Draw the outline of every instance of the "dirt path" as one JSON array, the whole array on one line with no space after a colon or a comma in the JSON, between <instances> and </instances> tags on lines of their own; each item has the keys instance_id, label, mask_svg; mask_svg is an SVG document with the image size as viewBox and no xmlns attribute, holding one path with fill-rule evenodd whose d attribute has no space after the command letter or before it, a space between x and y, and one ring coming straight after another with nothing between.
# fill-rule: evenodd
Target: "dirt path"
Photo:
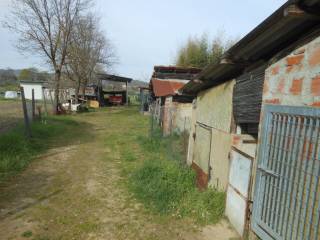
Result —
<instances>
[{"instance_id":1,"label":"dirt path","mask_svg":"<svg viewBox=\"0 0 320 240\"><path fill-rule=\"evenodd\" d=\"M121 160L120 156L121 146L115 147L109 136L130 134L130 131L141 131L142 125L136 122L137 117L130 117L132 111L122 117L123 112L129 110L112 110L75 116L74 119L85 122L91 126L88 130L91 134L90 139L81 139L75 144L51 150L34 161L27 170L15 178L0 186L0 239L68 240L73 239L159 239L234 239L236 235L225 222L216 226L207 227L201 231L190 221L157 216L148 212L128 193L123 185L120 167Z\"/></svg>"}]
</instances>

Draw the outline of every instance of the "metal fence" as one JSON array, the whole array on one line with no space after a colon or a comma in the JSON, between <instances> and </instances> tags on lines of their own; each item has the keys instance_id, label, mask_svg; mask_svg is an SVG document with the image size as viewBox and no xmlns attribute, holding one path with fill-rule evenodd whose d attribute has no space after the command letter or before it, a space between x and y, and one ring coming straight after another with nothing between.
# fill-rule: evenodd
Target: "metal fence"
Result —
<instances>
[{"instance_id":1,"label":"metal fence","mask_svg":"<svg viewBox=\"0 0 320 240\"><path fill-rule=\"evenodd\" d=\"M179 159L180 162L185 165L187 161L187 157L189 137L190 132L191 128L191 117L181 117L177 117L179 114L179 110L175 107L156 106L158 105L154 103L149 106L150 112L150 135L151 139L162 139L166 142L167 150L167 154L170 159Z\"/></svg>"},{"instance_id":2,"label":"metal fence","mask_svg":"<svg viewBox=\"0 0 320 240\"><path fill-rule=\"evenodd\" d=\"M34 96L34 91L27 95L29 99L26 98L25 89L21 88L19 94L14 97L1 99L0 106L1 110L0 111L0 133L4 133L17 126L24 124L26 128L27 135L31 135L31 129L30 124L31 126L32 121L36 120L41 119L46 115L48 111L51 111L51 103L47 101L41 100L36 100Z\"/></svg>"},{"instance_id":3,"label":"metal fence","mask_svg":"<svg viewBox=\"0 0 320 240\"><path fill-rule=\"evenodd\" d=\"M320 215L320 185L319 181L320 175L320 109L300 107L267 106L264 111L265 118L262 130L262 142L260 148L259 154L254 203L253 228L259 235L263 239L275 239L279 240L294 239L312 239L316 240L320 239L319 221Z\"/></svg>"},{"instance_id":4,"label":"metal fence","mask_svg":"<svg viewBox=\"0 0 320 240\"><path fill-rule=\"evenodd\" d=\"M154 131L161 131L163 136L170 136L175 134L179 135L183 135L184 133L189 134L191 130L191 124L192 120L191 118L191 114L187 116L179 111L178 107L174 106L170 107L164 106L160 106L154 103L149 106L150 116L150 130L151 136Z\"/></svg>"}]
</instances>

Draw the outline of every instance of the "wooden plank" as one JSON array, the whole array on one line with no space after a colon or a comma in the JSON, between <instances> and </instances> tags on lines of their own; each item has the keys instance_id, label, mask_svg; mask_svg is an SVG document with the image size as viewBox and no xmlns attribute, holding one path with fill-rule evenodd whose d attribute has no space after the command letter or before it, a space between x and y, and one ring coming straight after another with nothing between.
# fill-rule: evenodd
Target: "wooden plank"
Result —
<instances>
[{"instance_id":1,"label":"wooden plank","mask_svg":"<svg viewBox=\"0 0 320 240\"><path fill-rule=\"evenodd\" d=\"M27 137L31 138L31 133L30 124L27 111L26 101L25 97L24 88L22 87L20 87L22 103L24 118L25 128Z\"/></svg>"}]
</instances>

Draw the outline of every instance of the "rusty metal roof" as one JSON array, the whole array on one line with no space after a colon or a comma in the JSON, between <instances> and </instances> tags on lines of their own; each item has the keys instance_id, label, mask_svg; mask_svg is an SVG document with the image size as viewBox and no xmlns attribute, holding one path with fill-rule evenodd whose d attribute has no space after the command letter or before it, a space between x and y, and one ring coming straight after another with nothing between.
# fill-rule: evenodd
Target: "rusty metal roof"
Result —
<instances>
[{"instance_id":1,"label":"rusty metal roof","mask_svg":"<svg viewBox=\"0 0 320 240\"><path fill-rule=\"evenodd\" d=\"M152 78L163 79L173 79L190 80L192 79L198 74L202 71L202 69L190 67L186 67L168 66L156 66L154 67L154 71L152 77Z\"/></svg>"},{"instance_id":2,"label":"rusty metal roof","mask_svg":"<svg viewBox=\"0 0 320 240\"><path fill-rule=\"evenodd\" d=\"M151 89L152 89L155 96L155 97L159 97L170 96L178 95L180 93L178 92L186 83L187 82L168 80L152 79L151 82Z\"/></svg>"},{"instance_id":3,"label":"rusty metal roof","mask_svg":"<svg viewBox=\"0 0 320 240\"><path fill-rule=\"evenodd\" d=\"M200 72L203 69L192 67L188 67L170 66L154 66L154 72L160 72L167 73L171 72L176 73L191 73L195 74Z\"/></svg>"},{"instance_id":4,"label":"rusty metal roof","mask_svg":"<svg viewBox=\"0 0 320 240\"><path fill-rule=\"evenodd\" d=\"M122 82L126 82L130 83L133 79L125 77L108 74L100 73L98 75L98 79L104 81Z\"/></svg>"}]
</instances>

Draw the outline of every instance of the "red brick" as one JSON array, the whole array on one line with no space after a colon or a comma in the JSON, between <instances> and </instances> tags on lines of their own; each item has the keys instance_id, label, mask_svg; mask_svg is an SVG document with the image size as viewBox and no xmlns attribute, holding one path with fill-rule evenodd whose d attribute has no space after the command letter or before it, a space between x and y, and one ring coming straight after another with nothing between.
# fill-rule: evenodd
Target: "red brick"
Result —
<instances>
[{"instance_id":1,"label":"red brick","mask_svg":"<svg viewBox=\"0 0 320 240\"><path fill-rule=\"evenodd\" d=\"M313 107L320 107L320 102L315 102L310 105Z\"/></svg>"},{"instance_id":2,"label":"red brick","mask_svg":"<svg viewBox=\"0 0 320 240\"><path fill-rule=\"evenodd\" d=\"M235 146L237 146L241 141L241 137L239 136L233 136L232 140L232 144Z\"/></svg>"},{"instance_id":3,"label":"red brick","mask_svg":"<svg viewBox=\"0 0 320 240\"><path fill-rule=\"evenodd\" d=\"M291 66L287 66L286 71L288 73L290 73L294 68L294 67L290 65Z\"/></svg>"},{"instance_id":4,"label":"red brick","mask_svg":"<svg viewBox=\"0 0 320 240\"><path fill-rule=\"evenodd\" d=\"M270 104L280 104L280 99L276 98L274 99L268 99L264 101L265 103Z\"/></svg>"},{"instance_id":5,"label":"red brick","mask_svg":"<svg viewBox=\"0 0 320 240\"><path fill-rule=\"evenodd\" d=\"M271 74L273 75L277 75L279 73L280 69L280 67L278 66L276 66L271 69Z\"/></svg>"},{"instance_id":6,"label":"red brick","mask_svg":"<svg viewBox=\"0 0 320 240\"><path fill-rule=\"evenodd\" d=\"M278 89L277 87L278 92L283 93L284 91L285 83L285 79L283 78L281 78L279 82Z\"/></svg>"},{"instance_id":7,"label":"red brick","mask_svg":"<svg viewBox=\"0 0 320 240\"><path fill-rule=\"evenodd\" d=\"M318 48L314 50L311 54L310 58L309 59L309 64L313 67L319 65L320 65L320 47L318 47Z\"/></svg>"},{"instance_id":8,"label":"red brick","mask_svg":"<svg viewBox=\"0 0 320 240\"><path fill-rule=\"evenodd\" d=\"M311 92L313 96L320 96L320 75L312 79L311 88Z\"/></svg>"},{"instance_id":9,"label":"red brick","mask_svg":"<svg viewBox=\"0 0 320 240\"><path fill-rule=\"evenodd\" d=\"M300 55L299 55L287 57L287 64L288 66L297 65L301 63L304 58L304 55L302 54Z\"/></svg>"},{"instance_id":10,"label":"red brick","mask_svg":"<svg viewBox=\"0 0 320 240\"><path fill-rule=\"evenodd\" d=\"M300 95L302 90L303 78L299 79L295 79L292 81L292 85L290 89L290 92L294 95Z\"/></svg>"}]
</instances>

